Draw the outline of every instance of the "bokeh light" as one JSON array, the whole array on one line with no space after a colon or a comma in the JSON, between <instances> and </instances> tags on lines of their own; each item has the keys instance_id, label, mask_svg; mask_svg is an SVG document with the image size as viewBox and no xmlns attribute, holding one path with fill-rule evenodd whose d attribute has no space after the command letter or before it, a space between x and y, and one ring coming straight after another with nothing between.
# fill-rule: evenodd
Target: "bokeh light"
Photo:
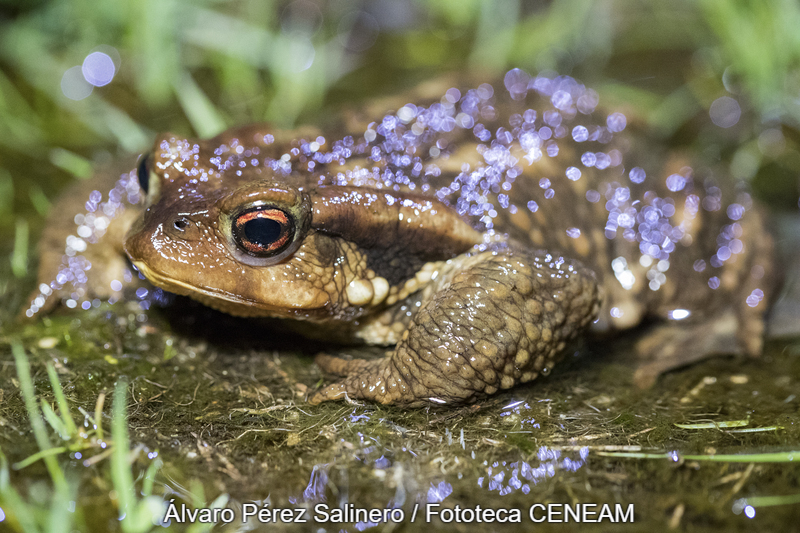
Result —
<instances>
[{"instance_id":1,"label":"bokeh light","mask_svg":"<svg viewBox=\"0 0 800 533\"><path fill-rule=\"evenodd\" d=\"M93 85L87 81L83 74L81 66L75 66L66 70L63 75L61 81L61 88L63 95L72 100L82 100L86 98L92 93Z\"/></svg>"},{"instance_id":2,"label":"bokeh light","mask_svg":"<svg viewBox=\"0 0 800 533\"><path fill-rule=\"evenodd\" d=\"M310 37L318 32L323 23L323 15L318 6L314 3L308 0L295 0L285 7L281 15L281 29L285 34L298 33Z\"/></svg>"},{"instance_id":3,"label":"bokeh light","mask_svg":"<svg viewBox=\"0 0 800 533\"><path fill-rule=\"evenodd\" d=\"M784 151L786 145L786 141L780 128L768 128L760 133L757 142L759 150L764 156L775 157L780 156Z\"/></svg>"},{"instance_id":4,"label":"bokeh light","mask_svg":"<svg viewBox=\"0 0 800 533\"><path fill-rule=\"evenodd\" d=\"M375 42L378 36L380 28L377 20L370 14L364 11L358 11L354 10L345 14L340 21L338 28L339 34L339 42L351 53L362 52L370 48Z\"/></svg>"},{"instance_id":5,"label":"bokeh light","mask_svg":"<svg viewBox=\"0 0 800 533\"><path fill-rule=\"evenodd\" d=\"M737 124L741 116L741 109L738 102L730 97L724 96L715 100L711 105L709 111L710 118L715 125L724 128L728 128Z\"/></svg>"},{"instance_id":6,"label":"bokeh light","mask_svg":"<svg viewBox=\"0 0 800 533\"><path fill-rule=\"evenodd\" d=\"M96 87L105 86L111 82L116 72L116 68L112 59L109 55L103 52L96 51L89 54L85 59L82 65L81 70L84 77L87 82Z\"/></svg>"},{"instance_id":7,"label":"bokeh light","mask_svg":"<svg viewBox=\"0 0 800 533\"><path fill-rule=\"evenodd\" d=\"M286 59L285 67L287 71L295 73L303 72L311 67L314 61L316 53L314 46L310 40L301 36L293 36L288 44L288 52Z\"/></svg>"}]
</instances>

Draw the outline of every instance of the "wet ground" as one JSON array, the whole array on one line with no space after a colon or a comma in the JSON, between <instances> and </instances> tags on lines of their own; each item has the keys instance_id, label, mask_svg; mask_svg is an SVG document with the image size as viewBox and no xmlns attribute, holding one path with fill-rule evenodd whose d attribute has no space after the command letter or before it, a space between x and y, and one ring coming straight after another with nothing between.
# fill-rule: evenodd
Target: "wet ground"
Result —
<instances>
[{"instance_id":1,"label":"wet ground","mask_svg":"<svg viewBox=\"0 0 800 533\"><path fill-rule=\"evenodd\" d=\"M485 531L487 524L477 522L477 508L494 510L495 519L519 519L522 525L488 523L489 530L584 528L566 513L582 503L588 520L598 520L606 511L625 520L631 503L634 526L601 521L595 530L753 531L790 531L800 516L800 454L800 339L796 335L800 288L792 254L786 295L777 305L772 337L761 360L745 360L722 356L663 376L652 389L641 391L632 386L632 370L625 364L627 338L615 343L583 346L548 377L466 408L405 409L339 402L310 407L305 398L324 382L312 358L323 347L288 335L276 324L232 319L181 298L168 307L143 312L136 303L105 304L89 311L63 312L29 323L13 322L13 312L22 306L34 280L14 281L5 263L0 274L0 447L9 464L10 484L25 506L2 492L5 525L16 526L17 515L27 512L43 525L52 519L53 484L42 460L18 464L39 451L20 391L25 386L12 357L11 342L21 343L28 356L37 396L58 411L45 365L54 367L79 432L59 440L51 416L46 427L53 445L65 448L55 455L68 485L68 513L75 529L136 531L118 518L120 482L109 450L123 448L138 498L152 490L154 507L140 531L150 529L149 516L167 512L166 524L178 530L205 531L213 524L182 525L182 503L187 510L222 506L236 511L233 524L218 515L216 530L360 531L374 526L383 531ZM116 382L126 383L129 443L112 433L112 396ZM379 524L355 515L339 517L318 504L334 509L396 509ZM783 250L796 255L798 221L791 218L781 221ZM240 520L243 509L252 511L264 505L292 510L281 516L252 516L245 527ZM426 511L439 512L427 526ZM459 511L462 522L445 522ZM550 523L537 523L550 509ZM164 508L161 499L174 502L175 508ZM101 432L92 421L101 413Z\"/></svg>"}]
</instances>

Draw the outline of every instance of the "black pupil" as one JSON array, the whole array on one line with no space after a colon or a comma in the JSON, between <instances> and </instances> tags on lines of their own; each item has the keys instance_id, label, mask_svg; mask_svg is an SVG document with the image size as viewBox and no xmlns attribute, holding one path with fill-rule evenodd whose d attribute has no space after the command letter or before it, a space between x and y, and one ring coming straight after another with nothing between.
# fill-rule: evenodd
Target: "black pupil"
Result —
<instances>
[{"instance_id":1,"label":"black pupil","mask_svg":"<svg viewBox=\"0 0 800 533\"><path fill-rule=\"evenodd\" d=\"M281 233L281 224L274 220L267 218L256 218L249 221L244 224L244 235L246 240L263 247L267 247L279 238Z\"/></svg>"},{"instance_id":2,"label":"black pupil","mask_svg":"<svg viewBox=\"0 0 800 533\"><path fill-rule=\"evenodd\" d=\"M146 195L148 191L149 181L149 168L148 161L151 155L147 154L142 157L137 170L139 185Z\"/></svg>"}]
</instances>

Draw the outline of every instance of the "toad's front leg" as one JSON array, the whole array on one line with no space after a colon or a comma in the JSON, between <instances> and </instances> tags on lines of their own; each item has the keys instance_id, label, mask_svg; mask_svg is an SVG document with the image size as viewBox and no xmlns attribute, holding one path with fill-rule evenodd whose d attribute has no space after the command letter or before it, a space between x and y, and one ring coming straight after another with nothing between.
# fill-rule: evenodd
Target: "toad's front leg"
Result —
<instances>
[{"instance_id":1,"label":"toad's front leg","mask_svg":"<svg viewBox=\"0 0 800 533\"><path fill-rule=\"evenodd\" d=\"M312 404L344 398L365 399L387 404L419 406L429 403L465 403L533 379L556 363L568 343L585 329L596 317L599 307L598 288L594 273L581 265L549 254L512 250L502 250L454 260L456 267L437 280L436 291L417 313L392 354L379 360L347 360L330 356L319 356L317 361L324 370L345 377L315 394L310 400Z\"/></svg>"}]
</instances>

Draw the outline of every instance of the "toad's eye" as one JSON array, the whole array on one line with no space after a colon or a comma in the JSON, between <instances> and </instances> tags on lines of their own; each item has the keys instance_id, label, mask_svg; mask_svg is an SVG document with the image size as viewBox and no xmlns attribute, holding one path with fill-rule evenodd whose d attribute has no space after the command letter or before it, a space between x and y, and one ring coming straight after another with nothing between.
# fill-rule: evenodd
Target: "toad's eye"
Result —
<instances>
[{"instance_id":1,"label":"toad's eye","mask_svg":"<svg viewBox=\"0 0 800 533\"><path fill-rule=\"evenodd\" d=\"M233 220L232 231L234 240L239 248L250 255L258 257L269 257L277 254L284 250L292 241L295 230L295 226L291 216L287 213L277 208L268 206L263 206L249 209L237 215Z\"/></svg>"},{"instance_id":2,"label":"toad's eye","mask_svg":"<svg viewBox=\"0 0 800 533\"><path fill-rule=\"evenodd\" d=\"M150 176L150 166L151 154L144 154L141 158L137 170L138 180L142 191L146 194L148 193Z\"/></svg>"}]
</instances>

